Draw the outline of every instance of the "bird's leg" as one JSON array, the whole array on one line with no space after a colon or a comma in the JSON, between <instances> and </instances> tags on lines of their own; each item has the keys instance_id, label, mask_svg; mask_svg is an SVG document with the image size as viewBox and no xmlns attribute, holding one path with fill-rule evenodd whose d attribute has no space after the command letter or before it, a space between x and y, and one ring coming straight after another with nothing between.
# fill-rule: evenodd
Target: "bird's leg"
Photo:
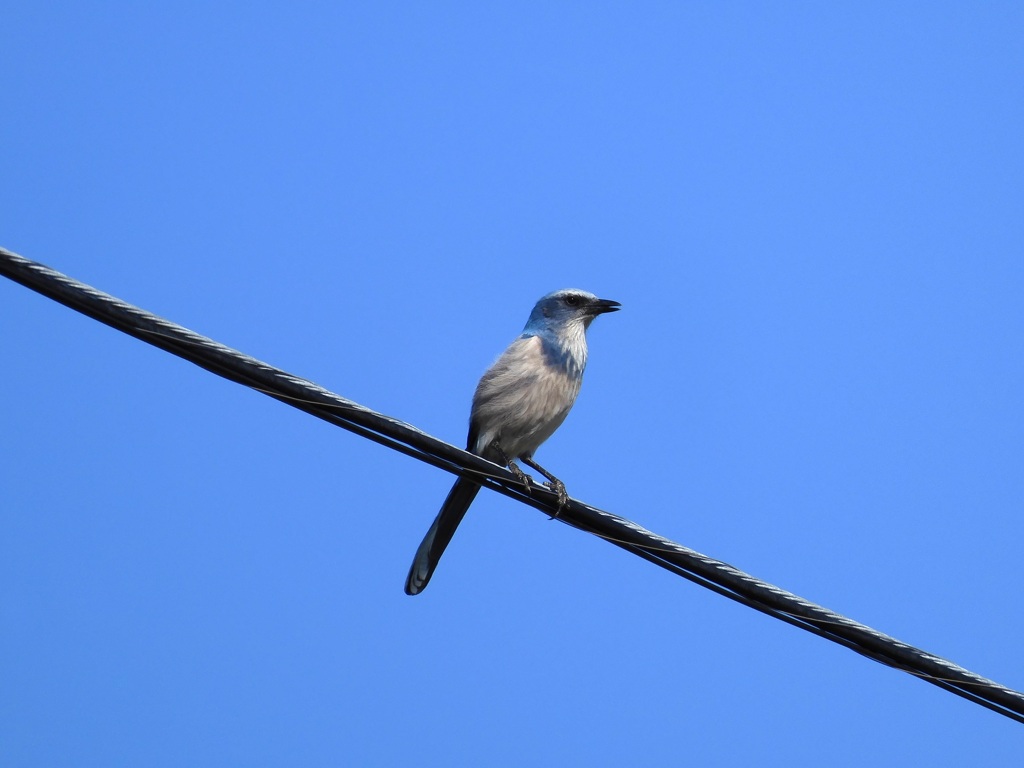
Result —
<instances>
[{"instance_id":1,"label":"bird's leg","mask_svg":"<svg viewBox=\"0 0 1024 768\"><path fill-rule=\"evenodd\" d=\"M531 459L525 456L520 456L521 460L529 466L537 471L547 478L550 482L544 484L558 495L558 511L554 516L556 518L563 507L567 506L569 498L564 483Z\"/></svg>"},{"instance_id":2,"label":"bird's leg","mask_svg":"<svg viewBox=\"0 0 1024 768\"><path fill-rule=\"evenodd\" d=\"M532 480L527 474L523 472L519 466L511 459L507 456L496 439L492 445L504 463L523 485L528 495L532 494L530 488Z\"/></svg>"}]
</instances>

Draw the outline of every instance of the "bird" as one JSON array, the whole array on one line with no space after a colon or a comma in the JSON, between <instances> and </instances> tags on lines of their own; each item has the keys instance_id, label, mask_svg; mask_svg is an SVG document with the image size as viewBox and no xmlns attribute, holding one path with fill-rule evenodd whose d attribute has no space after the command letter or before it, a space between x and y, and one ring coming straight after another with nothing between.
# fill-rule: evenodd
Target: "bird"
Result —
<instances>
[{"instance_id":1,"label":"bird","mask_svg":"<svg viewBox=\"0 0 1024 768\"><path fill-rule=\"evenodd\" d=\"M548 479L544 485L557 494L559 510L569 502L564 483L533 460L534 453L563 422L573 405L579 392L588 355L586 332L597 315L618 311L621 304L578 289L564 289L547 294L537 301L522 332L481 377L473 396L466 450L509 469L529 492L532 480L514 461L518 459ZM481 486L472 479L462 477L456 481L415 554L405 585L406 595L417 595L425 589L441 557Z\"/></svg>"}]
</instances>

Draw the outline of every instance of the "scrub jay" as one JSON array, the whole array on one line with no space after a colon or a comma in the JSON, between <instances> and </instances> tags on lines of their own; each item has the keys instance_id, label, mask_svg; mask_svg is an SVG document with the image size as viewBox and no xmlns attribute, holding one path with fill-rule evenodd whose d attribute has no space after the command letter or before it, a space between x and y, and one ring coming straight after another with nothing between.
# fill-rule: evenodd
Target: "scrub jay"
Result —
<instances>
[{"instance_id":1,"label":"scrub jay","mask_svg":"<svg viewBox=\"0 0 1024 768\"><path fill-rule=\"evenodd\" d=\"M534 452L562 423L577 397L587 359L586 330L597 315L619 310L619 302L601 299L585 291L566 289L547 294L537 302L522 333L484 374L477 386L472 405L467 450L490 461L508 467L529 491L531 480L514 462L518 458L548 479L546 486L557 493L560 509L568 500L564 484L532 459ZM478 482L461 477L455 483L417 551L405 584L405 592L410 595L418 594L426 587L441 556L480 488Z\"/></svg>"}]
</instances>

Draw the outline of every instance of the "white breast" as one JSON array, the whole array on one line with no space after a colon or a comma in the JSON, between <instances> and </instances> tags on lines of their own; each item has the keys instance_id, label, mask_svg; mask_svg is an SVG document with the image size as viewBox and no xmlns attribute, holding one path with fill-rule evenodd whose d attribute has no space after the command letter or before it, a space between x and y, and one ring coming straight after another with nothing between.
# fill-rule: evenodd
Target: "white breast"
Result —
<instances>
[{"instance_id":1,"label":"white breast","mask_svg":"<svg viewBox=\"0 0 1024 768\"><path fill-rule=\"evenodd\" d=\"M496 438L506 455L512 458L531 455L561 425L572 406L580 389L581 375L570 375L570 370L581 373L586 357L585 340L581 362L577 356L570 357L572 365L552 364L559 358L548 353L540 336L516 339L482 378L475 394L471 419L476 429L477 438L473 451L496 460L488 449Z\"/></svg>"}]
</instances>

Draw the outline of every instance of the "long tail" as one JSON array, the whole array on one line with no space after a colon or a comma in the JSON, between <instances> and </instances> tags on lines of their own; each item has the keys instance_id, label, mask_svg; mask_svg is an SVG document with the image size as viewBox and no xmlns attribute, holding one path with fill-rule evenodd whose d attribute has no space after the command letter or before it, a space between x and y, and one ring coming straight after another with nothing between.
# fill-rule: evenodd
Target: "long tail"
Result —
<instances>
[{"instance_id":1,"label":"long tail","mask_svg":"<svg viewBox=\"0 0 1024 768\"><path fill-rule=\"evenodd\" d=\"M459 479L453 486L433 523L418 548L408 575L405 587L406 595L418 595L427 585L442 555L469 507L480 489L480 485L470 480Z\"/></svg>"}]
</instances>

